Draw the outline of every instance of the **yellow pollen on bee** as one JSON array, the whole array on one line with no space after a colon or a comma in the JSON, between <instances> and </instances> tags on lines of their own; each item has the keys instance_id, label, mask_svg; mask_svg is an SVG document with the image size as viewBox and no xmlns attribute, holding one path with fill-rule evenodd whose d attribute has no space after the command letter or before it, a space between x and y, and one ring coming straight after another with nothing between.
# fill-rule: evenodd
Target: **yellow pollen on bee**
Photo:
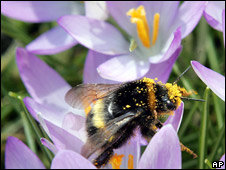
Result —
<instances>
[{"instance_id":1,"label":"yellow pollen on bee","mask_svg":"<svg viewBox=\"0 0 226 170\"><path fill-rule=\"evenodd\" d=\"M130 105L126 105L126 108L130 108L131 106Z\"/></svg>"},{"instance_id":2,"label":"yellow pollen on bee","mask_svg":"<svg viewBox=\"0 0 226 170\"><path fill-rule=\"evenodd\" d=\"M109 163L110 164L112 165L112 169L120 169L120 165L122 164L122 158L124 157L123 153L122 155L117 155L117 153L115 153L110 160Z\"/></svg>"},{"instance_id":3,"label":"yellow pollen on bee","mask_svg":"<svg viewBox=\"0 0 226 170\"><path fill-rule=\"evenodd\" d=\"M127 12L127 16L129 16L131 17L130 21L132 22L130 23L135 23L137 27L137 32L138 36L142 43L145 47L150 48L151 46L151 44L149 32L149 28L146 16L146 12L144 6L140 5L137 9L133 8L131 9ZM154 45L155 44L158 37L159 23L160 18L160 14L159 13L155 13L153 21L153 26L152 41L152 45Z\"/></svg>"}]
</instances>

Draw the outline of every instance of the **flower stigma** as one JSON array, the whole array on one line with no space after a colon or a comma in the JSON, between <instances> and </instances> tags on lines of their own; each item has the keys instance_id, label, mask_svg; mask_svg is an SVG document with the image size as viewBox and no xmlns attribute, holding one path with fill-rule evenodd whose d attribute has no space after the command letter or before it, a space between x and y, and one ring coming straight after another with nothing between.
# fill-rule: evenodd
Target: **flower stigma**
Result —
<instances>
[{"instance_id":1,"label":"flower stigma","mask_svg":"<svg viewBox=\"0 0 226 170\"><path fill-rule=\"evenodd\" d=\"M133 8L131 9L127 12L127 16L129 16L131 17L130 21L132 22L130 23L135 23L137 27L137 32L138 36L142 43L146 48L150 48L151 46L151 42L149 32L149 28L148 23L146 17L146 12L144 8L144 6L140 5L137 9ZM153 23L152 41L152 45L155 45L156 41L158 37L159 23L160 15L159 13L155 13Z\"/></svg>"}]
</instances>

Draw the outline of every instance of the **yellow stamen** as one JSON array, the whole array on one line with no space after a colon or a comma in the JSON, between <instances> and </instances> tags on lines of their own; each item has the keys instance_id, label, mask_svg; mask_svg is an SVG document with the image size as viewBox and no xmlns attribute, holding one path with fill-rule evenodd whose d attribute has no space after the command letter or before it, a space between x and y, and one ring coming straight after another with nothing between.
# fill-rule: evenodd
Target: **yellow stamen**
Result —
<instances>
[{"instance_id":1,"label":"yellow stamen","mask_svg":"<svg viewBox=\"0 0 226 170\"><path fill-rule=\"evenodd\" d=\"M122 158L124 157L123 153L122 155L117 155L117 153L115 153L114 157L113 155L109 162L112 166L112 169L120 169L120 165L122 164Z\"/></svg>"},{"instance_id":2,"label":"yellow stamen","mask_svg":"<svg viewBox=\"0 0 226 170\"><path fill-rule=\"evenodd\" d=\"M129 154L128 157L128 169L134 169L133 164L133 155Z\"/></svg>"},{"instance_id":3,"label":"yellow stamen","mask_svg":"<svg viewBox=\"0 0 226 170\"><path fill-rule=\"evenodd\" d=\"M161 14L157 13L154 15L153 28L152 43L152 45L154 45L157 39L158 35L159 25L159 21L160 15Z\"/></svg>"},{"instance_id":4,"label":"yellow stamen","mask_svg":"<svg viewBox=\"0 0 226 170\"><path fill-rule=\"evenodd\" d=\"M150 47L150 42L149 29L146 17L146 13L144 8L145 7L141 5L136 9L133 8L131 9L127 12L128 17L129 16L131 16L131 23L135 23L137 26L137 32L140 39L143 45L148 48Z\"/></svg>"}]
</instances>

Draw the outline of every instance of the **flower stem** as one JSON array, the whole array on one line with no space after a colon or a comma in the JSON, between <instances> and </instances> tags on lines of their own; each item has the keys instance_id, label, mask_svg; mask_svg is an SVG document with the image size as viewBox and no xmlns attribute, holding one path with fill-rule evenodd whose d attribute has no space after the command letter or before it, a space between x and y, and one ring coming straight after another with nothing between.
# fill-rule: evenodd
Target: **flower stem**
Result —
<instances>
[{"instance_id":1,"label":"flower stem","mask_svg":"<svg viewBox=\"0 0 226 170\"><path fill-rule=\"evenodd\" d=\"M204 94L204 100L206 101L203 105L203 111L201 117L201 126L200 130L199 147L199 168L202 169L204 168L204 162L206 150L206 135L207 125L207 121L209 105L209 91L210 91L208 87L207 87Z\"/></svg>"},{"instance_id":2,"label":"flower stem","mask_svg":"<svg viewBox=\"0 0 226 170\"><path fill-rule=\"evenodd\" d=\"M53 156L52 154L47 148L42 145L40 140L42 137L43 136L38 126L35 121L32 117L27 110L25 105L23 101L23 98L19 95L13 92L9 92L9 96L13 97L17 99L21 102L21 106L22 105L25 112L22 113L24 113L23 115L24 119L27 119L27 123L29 122L35 133L34 133L37 140L39 144L41 149L46 156L48 160L48 163L50 166L51 162L52 158L53 160Z\"/></svg>"}]
</instances>

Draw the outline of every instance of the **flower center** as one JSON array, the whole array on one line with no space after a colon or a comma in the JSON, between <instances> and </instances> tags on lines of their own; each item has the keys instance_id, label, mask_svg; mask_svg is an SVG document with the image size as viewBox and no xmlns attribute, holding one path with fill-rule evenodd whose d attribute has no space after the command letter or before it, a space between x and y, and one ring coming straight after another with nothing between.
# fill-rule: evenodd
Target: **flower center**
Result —
<instances>
[{"instance_id":1,"label":"flower center","mask_svg":"<svg viewBox=\"0 0 226 170\"><path fill-rule=\"evenodd\" d=\"M149 28L146 17L146 13L144 7L145 6L140 5L137 9L131 8L127 13L127 15L131 17L130 22L136 24L137 28L137 32L138 36L142 43L145 47L150 48L151 46L151 42L149 32ZM155 13L153 23L152 43L153 46L156 42L158 36L159 24L160 15L159 13Z\"/></svg>"},{"instance_id":2,"label":"flower center","mask_svg":"<svg viewBox=\"0 0 226 170\"><path fill-rule=\"evenodd\" d=\"M114 156L113 155L109 162L112 166L112 169L120 169L120 165L122 164L122 158L124 157L123 153L122 155L117 155L117 153L115 153Z\"/></svg>"}]
</instances>

